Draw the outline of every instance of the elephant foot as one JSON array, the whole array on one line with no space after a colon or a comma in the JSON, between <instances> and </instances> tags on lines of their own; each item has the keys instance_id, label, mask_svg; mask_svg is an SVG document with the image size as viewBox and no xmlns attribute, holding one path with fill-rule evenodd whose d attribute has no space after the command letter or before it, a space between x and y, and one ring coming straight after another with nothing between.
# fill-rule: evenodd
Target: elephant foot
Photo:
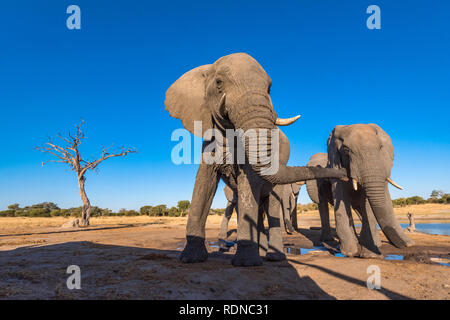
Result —
<instances>
[{"instance_id":1,"label":"elephant foot","mask_svg":"<svg viewBox=\"0 0 450 320\"><path fill-rule=\"evenodd\" d=\"M266 255L266 260L271 261L281 261L286 260L286 255L284 253L280 252L268 252Z\"/></svg>"},{"instance_id":2,"label":"elephant foot","mask_svg":"<svg viewBox=\"0 0 450 320\"><path fill-rule=\"evenodd\" d=\"M379 259L383 259L384 257L378 249L378 248L371 250L363 246L361 246L361 249L359 255L360 258Z\"/></svg>"},{"instance_id":3,"label":"elephant foot","mask_svg":"<svg viewBox=\"0 0 450 320\"><path fill-rule=\"evenodd\" d=\"M237 249L235 254L232 260L232 265L237 266L262 266L263 261L259 254L258 244L248 240L240 240L237 244Z\"/></svg>"},{"instance_id":4,"label":"elephant foot","mask_svg":"<svg viewBox=\"0 0 450 320\"><path fill-rule=\"evenodd\" d=\"M191 236L187 236L187 242L185 247L179 258L181 262L186 263L194 263L203 262L207 260L208 256L208 252L207 252L204 239L200 237Z\"/></svg>"},{"instance_id":5,"label":"elephant foot","mask_svg":"<svg viewBox=\"0 0 450 320\"><path fill-rule=\"evenodd\" d=\"M359 255L359 249L357 245L355 244L340 243L340 250L342 254L348 257L354 257Z\"/></svg>"}]
</instances>

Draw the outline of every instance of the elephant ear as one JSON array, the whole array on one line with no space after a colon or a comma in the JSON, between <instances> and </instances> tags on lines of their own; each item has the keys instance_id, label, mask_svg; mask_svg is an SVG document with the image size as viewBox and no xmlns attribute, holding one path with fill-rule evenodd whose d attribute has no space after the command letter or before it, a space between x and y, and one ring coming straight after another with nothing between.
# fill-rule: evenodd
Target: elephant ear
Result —
<instances>
[{"instance_id":1,"label":"elephant ear","mask_svg":"<svg viewBox=\"0 0 450 320\"><path fill-rule=\"evenodd\" d=\"M382 149L381 147L381 152L383 152L386 158L390 160L392 162L394 159L394 154L392 141L388 134L382 129L382 128L375 124L368 124L374 128L381 143Z\"/></svg>"},{"instance_id":2,"label":"elephant ear","mask_svg":"<svg viewBox=\"0 0 450 320\"><path fill-rule=\"evenodd\" d=\"M339 150L342 144L342 142L339 138L339 130L341 130L343 126L336 126L333 130L328 139L327 145L328 157L328 161L329 165L333 168L341 168L341 156L340 158Z\"/></svg>"},{"instance_id":3,"label":"elephant ear","mask_svg":"<svg viewBox=\"0 0 450 320\"><path fill-rule=\"evenodd\" d=\"M205 84L207 75L212 65L205 65L193 69L190 71L182 75L176 82L172 84L166 92L165 108L172 117L180 119L184 127L193 134L202 137L204 131L212 127L211 115L211 111L205 103ZM202 132L194 132L194 121L202 121Z\"/></svg>"}]
</instances>

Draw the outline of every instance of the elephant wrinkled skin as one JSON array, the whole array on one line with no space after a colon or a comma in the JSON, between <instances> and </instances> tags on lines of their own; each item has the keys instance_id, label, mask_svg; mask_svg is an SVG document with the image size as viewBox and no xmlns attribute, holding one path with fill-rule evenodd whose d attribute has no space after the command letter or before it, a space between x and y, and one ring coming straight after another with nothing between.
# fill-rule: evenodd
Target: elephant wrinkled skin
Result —
<instances>
[{"instance_id":1,"label":"elephant wrinkled skin","mask_svg":"<svg viewBox=\"0 0 450 320\"><path fill-rule=\"evenodd\" d=\"M320 153L313 155L308 163L308 166L346 168L350 179L348 182L332 179L322 179L306 182L308 193L312 201L318 204L322 227L321 240L326 241L332 239L329 217L328 203L334 207L336 223L336 231L340 242L341 252L347 256L376 257L381 255L378 247L382 244L376 228L378 223L389 241L399 248L411 246L415 243L406 236L395 216L388 187L388 182L395 184L390 178L394 157L393 146L390 138L377 124L354 124L356 125L336 126L328 139L328 154ZM351 207L355 210L362 222L359 245L354 229L351 211Z\"/></svg>"},{"instance_id":2,"label":"elephant wrinkled skin","mask_svg":"<svg viewBox=\"0 0 450 320\"><path fill-rule=\"evenodd\" d=\"M237 164L232 153L233 164L209 164L204 161L199 165L190 208L186 230L187 244L180 257L182 262L199 262L207 260L207 252L205 246L205 223L219 180L223 179L227 184L236 188L239 200L237 205L239 213L237 239L237 250L231 264L238 266L253 266L263 264L259 252L258 243L260 219L259 210L261 198L269 196L274 185L320 178L346 178L346 170L310 167L287 167L289 153L289 142L282 132L278 130L277 124L285 124L284 121L279 121L270 97L271 79L257 61L246 53L235 53L221 58L212 64L195 68L181 76L166 92L165 106L170 115L181 120L185 128L194 134L201 135L208 129L214 129L225 137L227 129L256 132L256 140L261 142L263 133L266 138L265 146L260 144L256 150L252 150L245 143L245 163ZM279 156L276 163L263 161L262 147L272 156L272 132L279 132ZM203 142L203 151L217 141L205 138ZM194 121L202 121L202 132L195 132ZM277 165L278 171L268 173L267 169L273 165ZM269 206L280 205L269 197ZM222 158L227 160L228 155L225 151ZM256 157L256 162L247 161Z\"/></svg>"}]
</instances>

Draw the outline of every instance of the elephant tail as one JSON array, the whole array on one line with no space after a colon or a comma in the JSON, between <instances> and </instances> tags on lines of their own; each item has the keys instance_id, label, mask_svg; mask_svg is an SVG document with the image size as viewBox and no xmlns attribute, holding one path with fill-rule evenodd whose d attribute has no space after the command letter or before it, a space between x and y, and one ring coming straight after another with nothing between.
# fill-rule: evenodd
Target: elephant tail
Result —
<instances>
[{"instance_id":1,"label":"elephant tail","mask_svg":"<svg viewBox=\"0 0 450 320\"><path fill-rule=\"evenodd\" d=\"M319 199L319 188L320 180L307 180L306 182L306 186L307 192L310 198L314 203L318 204L320 200ZM327 167L328 157L329 156L325 153L317 153L312 156L309 161L307 165L308 166L315 167L317 166L325 168Z\"/></svg>"}]
</instances>

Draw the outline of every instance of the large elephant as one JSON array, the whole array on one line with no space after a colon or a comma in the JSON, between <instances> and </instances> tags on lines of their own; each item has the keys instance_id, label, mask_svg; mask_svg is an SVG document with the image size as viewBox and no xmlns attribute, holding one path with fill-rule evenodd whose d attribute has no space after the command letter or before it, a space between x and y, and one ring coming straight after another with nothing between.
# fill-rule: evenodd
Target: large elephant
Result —
<instances>
[{"instance_id":1,"label":"large elephant","mask_svg":"<svg viewBox=\"0 0 450 320\"><path fill-rule=\"evenodd\" d=\"M281 205L279 214L280 216L280 220L284 222L285 231L289 234L295 233L298 228L297 219L297 202L298 196L302 183L291 183L293 184L279 185L274 186L273 191L275 197L279 200ZM237 194L228 186L225 186L224 191L227 200L227 204L221 225L221 229L218 238L223 240L227 238L228 229L228 225L234 210L237 212L236 207L238 200ZM276 218L277 213L270 214L265 212L270 217ZM264 210L264 199L262 203Z\"/></svg>"},{"instance_id":2,"label":"large elephant","mask_svg":"<svg viewBox=\"0 0 450 320\"><path fill-rule=\"evenodd\" d=\"M340 243L341 252L348 256L375 257L381 255L378 247L382 244L376 228L378 223L389 241L399 248L410 246L414 244L412 240L406 236L395 216L388 187L388 182L401 189L390 177L394 156L393 146L390 138L377 124L336 125L328 140L328 154L320 153L313 155L308 163L308 166L346 168L350 179L348 182L332 179L320 179L316 181L306 181L307 190L311 200L318 204L322 227L321 240L324 241L332 239L329 217L328 203L334 206L336 225L336 230ZM359 245L356 236L351 211L351 207L355 210L362 222Z\"/></svg>"},{"instance_id":3,"label":"large elephant","mask_svg":"<svg viewBox=\"0 0 450 320\"><path fill-rule=\"evenodd\" d=\"M166 92L165 106L170 115L181 120L185 128L195 135L203 137L202 160L198 169L186 229L186 245L180 256L181 262L201 262L206 260L208 255L205 245L205 223L220 178L238 191L238 216L237 249L231 264L238 266L254 266L262 264L258 244L259 205L261 197L267 197L275 185L320 178L346 178L346 171L331 168L301 167L288 167L289 142L286 136L278 129L277 124L285 124L291 122L277 118L270 96L271 79L257 61L246 53L237 53L222 57L212 64L197 67L181 76ZM244 161L238 156L244 145ZM230 138L226 135L231 131L239 134ZM276 201L269 200L269 205L277 206ZM220 140L226 146L220 149ZM237 137L240 143L234 143ZM210 161L213 154L215 161Z\"/></svg>"}]
</instances>

